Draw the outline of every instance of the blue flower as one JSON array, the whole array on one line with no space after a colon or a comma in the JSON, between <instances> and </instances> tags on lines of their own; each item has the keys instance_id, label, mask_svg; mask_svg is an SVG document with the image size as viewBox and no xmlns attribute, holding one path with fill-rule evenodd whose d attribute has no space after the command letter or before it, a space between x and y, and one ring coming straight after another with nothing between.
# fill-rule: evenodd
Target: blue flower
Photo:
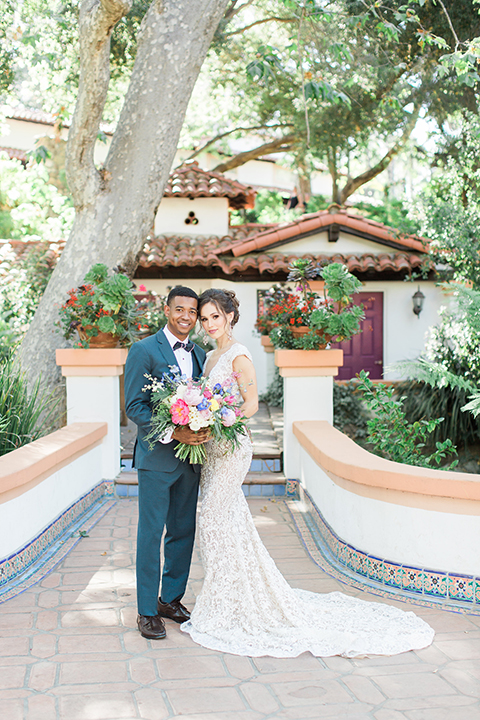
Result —
<instances>
[{"instance_id":1,"label":"blue flower","mask_svg":"<svg viewBox=\"0 0 480 720\"><path fill-rule=\"evenodd\" d=\"M216 395L217 394L221 393L223 389L221 384L220 383L216 383L213 389L213 391Z\"/></svg>"},{"instance_id":2,"label":"blue flower","mask_svg":"<svg viewBox=\"0 0 480 720\"><path fill-rule=\"evenodd\" d=\"M208 410L210 406L210 402L205 398L204 398L201 403L196 406L197 410L201 411L204 410Z\"/></svg>"}]
</instances>

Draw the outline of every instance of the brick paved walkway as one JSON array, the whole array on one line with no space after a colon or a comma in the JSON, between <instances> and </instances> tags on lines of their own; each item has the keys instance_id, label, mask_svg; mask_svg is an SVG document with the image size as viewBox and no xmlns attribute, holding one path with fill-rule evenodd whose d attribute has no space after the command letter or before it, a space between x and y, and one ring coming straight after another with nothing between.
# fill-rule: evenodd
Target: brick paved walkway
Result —
<instances>
[{"instance_id":1,"label":"brick paved walkway","mask_svg":"<svg viewBox=\"0 0 480 720\"><path fill-rule=\"evenodd\" d=\"M428 649L391 658L349 660L341 658L317 659L307 653L295 659L251 659L218 653L198 647L172 623L168 621L166 641L148 642L135 631L135 601L133 559L137 506L135 500L121 500L90 532L51 575L22 595L0 605L0 719L5 720L158 720L185 717L189 720L303 720L311 717L338 720L480 720L480 618L417 607L416 611L437 630L435 644ZM260 531L280 569L294 586L324 592L339 589L361 596L321 573L305 553L295 533L283 503L260 499L249 501ZM186 602L191 605L202 583L202 567L196 551Z\"/></svg>"}]
</instances>

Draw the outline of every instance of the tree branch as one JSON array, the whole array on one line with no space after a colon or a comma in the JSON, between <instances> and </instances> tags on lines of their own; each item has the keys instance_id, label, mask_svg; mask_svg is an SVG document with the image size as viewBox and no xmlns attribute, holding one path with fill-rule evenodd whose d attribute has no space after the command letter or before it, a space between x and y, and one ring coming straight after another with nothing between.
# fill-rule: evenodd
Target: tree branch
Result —
<instances>
[{"instance_id":1,"label":"tree branch","mask_svg":"<svg viewBox=\"0 0 480 720\"><path fill-rule=\"evenodd\" d=\"M224 18L227 22L232 18L254 2L256 0L248 0L241 5L237 7L237 0L232 0L231 5L227 9L225 13Z\"/></svg>"},{"instance_id":2,"label":"tree branch","mask_svg":"<svg viewBox=\"0 0 480 720\"><path fill-rule=\"evenodd\" d=\"M351 195L361 186L367 183L386 169L393 158L402 150L409 138L416 124L422 104L421 100L417 100L410 118L406 124L401 137L389 151L384 156L378 163L363 173L353 178L350 178L340 193L340 204L344 204L347 198Z\"/></svg>"},{"instance_id":3,"label":"tree branch","mask_svg":"<svg viewBox=\"0 0 480 720\"><path fill-rule=\"evenodd\" d=\"M231 32L224 33L225 36L228 37L233 35L240 34L248 30L257 25L262 24L273 21L286 23L289 22L296 22L299 20L296 17L284 18L273 16L259 20L258 20L244 27Z\"/></svg>"},{"instance_id":4,"label":"tree branch","mask_svg":"<svg viewBox=\"0 0 480 720\"><path fill-rule=\"evenodd\" d=\"M442 0L438 0L438 1L441 6L448 23L451 31L453 35L455 42L455 51L457 51L461 43L455 30L449 14Z\"/></svg>"},{"instance_id":5,"label":"tree branch","mask_svg":"<svg viewBox=\"0 0 480 720\"><path fill-rule=\"evenodd\" d=\"M291 134L262 145L249 151L243 152L216 166L213 170L215 172L224 172L240 166L251 160L256 159L270 153L284 152L291 149L292 145L296 141L296 137L293 133Z\"/></svg>"},{"instance_id":6,"label":"tree branch","mask_svg":"<svg viewBox=\"0 0 480 720\"><path fill-rule=\"evenodd\" d=\"M205 149L219 140L235 132L248 132L254 130L268 129L272 129L282 127L292 127L294 123L282 123L275 125L263 125L248 127L238 127L217 135L206 143L196 150L186 158L186 161L191 160L205 150Z\"/></svg>"},{"instance_id":7,"label":"tree branch","mask_svg":"<svg viewBox=\"0 0 480 720\"><path fill-rule=\"evenodd\" d=\"M131 0L83 0L80 7L79 26L80 56L80 74L77 101L69 134L66 155L66 170L67 180L73 199L77 211L93 202L102 186L102 178L94 164L94 149L107 94L110 76L110 40L113 29L120 19L128 13L132 4Z\"/></svg>"}]
</instances>

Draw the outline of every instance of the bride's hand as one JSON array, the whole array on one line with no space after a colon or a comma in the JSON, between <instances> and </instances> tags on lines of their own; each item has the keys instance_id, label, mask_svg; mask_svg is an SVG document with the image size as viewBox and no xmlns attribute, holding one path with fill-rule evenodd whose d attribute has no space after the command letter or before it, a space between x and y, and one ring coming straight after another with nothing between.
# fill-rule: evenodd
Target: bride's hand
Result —
<instances>
[{"instance_id":1,"label":"bride's hand","mask_svg":"<svg viewBox=\"0 0 480 720\"><path fill-rule=\"evenodd\" d=\"M209 428L204 428L196 432L195 432L186 426L181 426L176 428L172 436L173 439L189 445L199 445L204 443L209 440L211 436L211 432Z\"/></svg>"}]
</instances>

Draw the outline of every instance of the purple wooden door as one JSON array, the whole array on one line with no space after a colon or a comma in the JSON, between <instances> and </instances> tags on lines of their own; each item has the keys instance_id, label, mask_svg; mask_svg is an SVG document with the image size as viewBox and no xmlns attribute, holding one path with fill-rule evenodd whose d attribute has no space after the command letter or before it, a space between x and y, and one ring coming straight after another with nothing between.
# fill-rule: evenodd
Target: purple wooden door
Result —
<instances>
[{"instance_id":1,"label":"purple wooden door","mask_svg":"<svg viewBox=\"0 0 480 720\"><path fill-rule=\"evenodd\" d=\"M356 294L354 300L355 304L363 304L366 318L362 323L362 332L352 338L341 343L337 343L333 346L344 350L344 364L335 379L346 380L353 378L363 369L369 372L371 379L381 379L383 371L383 292L365 292Z\"/></svg>"}]
</instances>

